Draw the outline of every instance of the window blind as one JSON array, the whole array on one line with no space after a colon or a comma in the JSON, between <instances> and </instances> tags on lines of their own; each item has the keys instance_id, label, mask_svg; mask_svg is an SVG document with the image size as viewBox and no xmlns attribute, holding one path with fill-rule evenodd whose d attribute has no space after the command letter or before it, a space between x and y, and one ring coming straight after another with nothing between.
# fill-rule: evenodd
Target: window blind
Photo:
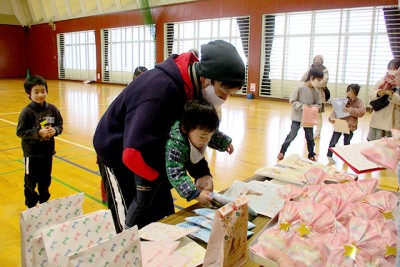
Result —
<instances>
[{"instance_id":1,"label":"window blind","mask_svg":"<svg viewBox=\"0 0 400 267\"><path fill-rule=\"evenodd\" d=\"M259 95L265 97L288 98L300 81L303 75L310 66L315 55L319 54L324 56L324 65L329 69L329 80L327 85L331 92L331 98L345 96L347 86L352 83L358 83L361 87L359 97L367 104L367 96L377 81L385 75L388 62L395 57L393 47L400 47L396 37L389 43L388 20L394 32L399 32L400 19L397 19L398 14L384 15L384 7L367 7L365 8L357 8L271 14L264 14L263 19L263 40L262 61L260 73L261 78Z\"/></svg>"}]
</instances>

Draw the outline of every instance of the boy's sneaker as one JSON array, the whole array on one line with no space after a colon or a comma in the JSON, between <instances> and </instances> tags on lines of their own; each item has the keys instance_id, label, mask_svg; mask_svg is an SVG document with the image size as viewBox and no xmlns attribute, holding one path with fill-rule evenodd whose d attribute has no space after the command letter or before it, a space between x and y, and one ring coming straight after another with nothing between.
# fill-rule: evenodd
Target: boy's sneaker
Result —
<instances>
[{"instance_id":1,"label":"boy's sneaker","mask_svg":"<svg viewBox=\"0 0 400 267\"><path fill-rule=\"evenodd\" d=\"M284 153L280 152L277 157L278 160L282 160L284 157Z\"/></svg>"},{"instance_id":2,"label":"boy's sneaker","mask_svg":"<svg viewBox=\"0 0 400 267\"><path fill-rule=\"evenodd\" d=\"M335 160L331 157L328 157L328 160L330 164L335 164Z\"/></svg>"},{"instance_id":3,"label":"boy's sneaker","mask_svg":"<svg viewBox=\"0 0 400 267\"><path fill-rule=\"evenodd\" d=\"M310 160L316 162L316 157L314 156L312 156L307 158Z\"/></svg>"}]
</instances>

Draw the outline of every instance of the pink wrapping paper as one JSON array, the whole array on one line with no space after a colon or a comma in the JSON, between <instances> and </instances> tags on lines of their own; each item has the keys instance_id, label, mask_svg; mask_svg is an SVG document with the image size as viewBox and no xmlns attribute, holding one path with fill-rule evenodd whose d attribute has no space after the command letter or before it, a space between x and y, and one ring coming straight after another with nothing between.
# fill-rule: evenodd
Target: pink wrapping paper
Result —
<instances>
[{"instance_id":1,"label":"pink wrapping paper","mask_svg":"<svg viewBox=\"0 0 400 267\"><path fill-rule=\"evenodd\" d=\"M325 186L325 191L335 196L346 200L353 203L358 202L364 200L367 194L366 193L361 191L352 183L345 183L343 184L329 184Z\"/></svg>"},{"instance_id":2,"label":"pink wrapping paper","mask_svg":"<svg viewBox=\"0 0 400 267\"><path fill-rule=\"evenodd\" d=\"M361 154L369 160L377 164L393 170L397 170L397 165L400 159L400 149L396 143L394 139L384 137L377 142L375 146L372 146L361 151Z\"/></svg>"},{"instance_id":3,"label":"pink wrapping paper","mask_svg":"<svg viewBox=\"0 0 400 267\"><path fill-rule=\"evenodd\" d=\"M331 204L330 209L334 215L336 219L342 226L346 226L348 223L351 217L352 209L353 204L341 198L336 197L332 197L331 200ZM340 227L340 224L339 226L336 227Z\"/></svg>"},{"instance_id":4,"label":"pink wrapping paper","mask_svg":"<svg viewBox=\"0 0 400 267\"><path fill-rule=\"evenodd\" d=\"M302 263L307 266L355 266L359 267L366 266L393 266L395 261L394 249L397 245L397 230L394 220L385 220L383 213L393 211L397 203L397 196L391 192L383 191L374 192L377 182L374 178L341 184L311 185L300 189L289 186L281 190L280 194L287 199L299 199L303 195L302 201L286 201L284 206L279 215L277 224L265 231L266 235L260 235L257 249L261 251L265 249L278 249L288 254L292 259Z\"/></svg>"},{"instance_id":5,"label":"pink wrapping paper","mask_svg":"<svg viewBox=\"0 0 400 267\"><path fill-rule=\"evenodd\" d=\"M289 184L288 185L282 186L283 187L277 189L277 192L280 197L286 201L289 201L297 198L303 194L304 194L305 190L304 188L299 188L293 185Z\"/></svg>"},{"instance_id":6,"label":"pink wrapping paper","mask_svg":"<svg viewBox=\"0 0 400 267\"><path fill-rule=\"evenodd\" d=\"M360 203L353 203L352 206L352 213L351 211L352 216L364 219L365 220L377 220L381 221L385 219L384 218L382 214L378 208L370 205L366 203L362 203L358 202Z\"/></svg>"},{"instance_id":7,"label":"pink wrapping paper","mask_svg":"<svg viewBox=\"0 0 400 267\"><path fill-rule=\"evenodd\" d=\"M381 212L384 215L385 219L393 219L393 213L392 213L396 206L398 201L398 198L394 193L387 191L382 190L369 195L366 199L366 202L371 205L378 208Z\"/></svg>"},{"instance_id":8,"label":"pink wrapping paper","mask_svg":"<svg viewBox=\"0 0 400 267\"><path fill-rule=\"evenodd\" d=\"M307 105L303 105L303 109L301 125L303 127L312 127L318 123L318 119L319 115L318 114L319 112L319 108L315 106L311 107Z\"/></svg>"},{"instance_id":9,"label":"pink wrapping paper","mask_svg":"<svg viewBox=\"0 0 400 267\"><path fill-rule=\"evenodd\" d=\"M378 184L378 180L376 179L362 179L364 180L356 181L358 182L353 184L361 191L365 193L368 195L372 194L375 190Z\"/></svg>"},{"instance_id":10,"label":"pink wrapping paper","mask_svg":"<svg viewBox=\"0 0 400 267\"><path fill-rule=\"evenodd\" d=\"M320 168L316 168L314 167L303 174L304 178L307 182L308 185L316 185L321 184L330 177L328 173L327 173L323 170Z\"/></svg>"},{"instance_id":11,"label":"pink wrapping paper","mask_svg":"<svg viewBox=\"0 0 400 267\"><path fill-rule=\"evenodd\" d=\"M289 201L285 201L284 205L280 212L279 211L278 223L282 223L287 222L292 223L300 218L299 210L298 209L298 205L294 203Z\"/></svg>"},{"instance_id":12,"label":"pink wrapping paper","mask_svg":"<svg viewBox=\"0 0 400 267\"><path fill-rule=\"evenodd\" d=\"M346 233L342 233L336 234L338 233L324 235L323 237L325 241L324 250L325 250L327 255L327 259L326 266L343 266L353 267L354 265L354 260L348 257L343 257L344 251L344 244L348 243L348 236L347 231Z\"/></svg>"},{"instance_id":13,"label":"pink wrapping paper","mask_svg":"<svg viewBox=\"0 0 400 267\"><path fill-rule=\"evenodd\" d=\"M319 234L324 234L333 232L334 226L335 218L331 210L320 204L310 201L303 201L301 204L301 208L299 209L301 225L299 226L302 227L303 223L305 227L309 228L310 232L315 232ZM300 235L304 234L300 228L299 231Z\"/></svg>"},{"instance_id":14,"label":"pink wrapping paper","mask_svg":"<svg viewBox=\"0 0 400 267\"><path fill-rule=\"evenodd\" d=\"M326 260L327 258L326 251L322 249L324 245L324 239L320 236L314 235L308 238L303 238L297 235L295 235L288 246L287 250L286 250L289 255L293 260L301 262L310 267L314 267L325 266Z\"/></svg>"},{"instance_id":15,"label":"pink wrapping paper","mask_svg":"<svg viewBox=\"0 0 400 267\"><path fill-rule=\"evenodd\" d=\"M279 213L278 218L278 222L273 226L265 230L262 234L259 239L259 243L265 248L272 249L278 249L283 251L287 249L287 244L293 237L296 233L293 229L298 227L298 222L300 215L298 211L297 204L286 200L282 209Z\"/></svg>"},{"instance_id":16,"label":"pink wrapping paper","mask_svg":"<svg viewBox=\"0 0 400 267\"><path fill-rule=\"evenodd\" d=\"M370 222L373 227L375 227L378 232L381 236L385 243L385 247L386 249L384 255L380 255L386 258L386 261L390 263L391 261L394 265L396 255L397 243L397 230L395 222L392 220L383 221L371 220Z\"/></svg>"},{"instance_id":17,"label":"pink wrapping paper","mask_svg":"<svg viewBox=\"0 0 400 267\"><path fill-rule=\"evenodd\" d=\"M381 237L379 233L376 229L371 223L372 222L356 217L350 218L349 229L349 244L353 244L359 249L359 253L356 254L356 259L362 260L362 257L368 258L371 257L377 257L382 256L386 249L385 246L385 242L379 237Z\"/></svg>"}]
</instances>

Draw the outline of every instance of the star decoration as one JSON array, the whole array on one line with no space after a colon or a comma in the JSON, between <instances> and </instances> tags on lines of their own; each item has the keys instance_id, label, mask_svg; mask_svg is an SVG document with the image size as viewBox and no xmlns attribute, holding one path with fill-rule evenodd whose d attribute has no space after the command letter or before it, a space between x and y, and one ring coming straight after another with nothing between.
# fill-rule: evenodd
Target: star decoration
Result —
<instances>
[{"instance_id":1,"label":"star decoration","mask_svg":"<svg viewBox=\"0 0 400 267\"><path fill-rule=\"evenodd\" d=\"M345 251L343 256L347 256L354 260L355 260L356 256L356 255L359 250L354 244L349 244L351 245L344 245L344 247Z\"/></svg>"},{"instance_id":2,"label":"star decoration","mask_svg":"<svg viewBox=\"0 0 400 267\"><path fill-rule=\"evenodd\" d=\"M397 255L397 251L396 247L391 247L387 245L386 244L386 248L385 257L390 256L395 256Z\"/></svg>"},{"instance_id":3,"label":"star decoration","mask_svg":"<svg viewBox=\"0 0 400 267\"><path fill-rule=\"evenodd\" d=\"M281 223L280 226L280 230L282 230L286 232L287 232L289 228L291 225L289 222L284 222L286 223Z\"/></svg>"},{"instance_id":4,"label":"star decoration","mask_svg":"<svg viewBox=\"0 0 400 267\"><path fill-rule=\"evenodd\" d=\"M310 233L311 226L306 226L305 224L301 224L297 231L298 231L301 237L305 235L311 234Z\"/></svg>"},{"instance_id":5,"label":"star decoration","mask_svg":"<svg viewBox=\"0 0 400 267\"><path fill-rule=\"evenodd\" d=\"M383 215L386 220L389 219L394 219L393 213L390 211L386 212L381 213L383 214Z\"/></svg>"}]
</instances>

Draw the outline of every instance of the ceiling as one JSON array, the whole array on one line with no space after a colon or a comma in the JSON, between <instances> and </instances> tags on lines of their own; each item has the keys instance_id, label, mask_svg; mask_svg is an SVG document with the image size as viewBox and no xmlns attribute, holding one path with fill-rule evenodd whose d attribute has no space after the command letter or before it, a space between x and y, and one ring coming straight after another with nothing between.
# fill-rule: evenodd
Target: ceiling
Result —
<instances>
[{"instance_id":1,"label":"ceiling","mask_svg":"<svg viewBox=\"0 0 400 267\"><path fill-rule=\"evenodd\" d=\"M17 25L26 26L45 23L52 21L57 21L91 16L115 12L138 9L146 6L153 7L178 3L195 1L197 0L0 0L0 24L11 25Z\"/></svg>"}]
</instances>

